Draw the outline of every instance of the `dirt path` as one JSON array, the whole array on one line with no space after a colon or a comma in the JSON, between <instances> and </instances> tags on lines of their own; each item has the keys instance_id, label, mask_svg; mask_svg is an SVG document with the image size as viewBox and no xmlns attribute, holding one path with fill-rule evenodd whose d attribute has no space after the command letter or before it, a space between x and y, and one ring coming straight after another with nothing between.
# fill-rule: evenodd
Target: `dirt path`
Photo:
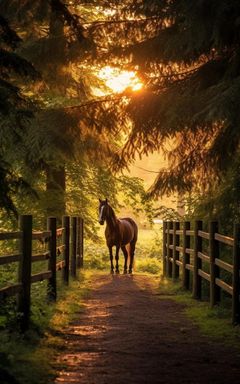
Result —
<instances>
[{"instance_id":1,"label":"dirt path","mask_svg":"<svg viewBox=\"0 0 240 384\"><path fill-rule=\"evenodd\" d=\"M93 286L94 288L89 299L85 301L86 309L73 324L64 331L65 347L59 361L59 372L55 383L104 384L152 384L159 383L170 384L174 383L209 384L227 384L233 382L240 383L240 357L229 348L215 343L200 335L197 329L190 321L185 318L182 305L167 299L159 299L156 295L157 280L144 276L136 276L120 275L116 276L102 275L94 278Z\"/></svg>"}]
</instances>

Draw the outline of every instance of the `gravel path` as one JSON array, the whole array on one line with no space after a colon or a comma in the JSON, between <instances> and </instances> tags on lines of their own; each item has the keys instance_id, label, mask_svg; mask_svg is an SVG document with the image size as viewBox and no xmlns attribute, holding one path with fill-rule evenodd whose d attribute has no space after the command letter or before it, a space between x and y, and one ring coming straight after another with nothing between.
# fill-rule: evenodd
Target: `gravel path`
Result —
<instances>
[{"instance_id":1,"label":"gravel path","mask_svg":"<svg viewBox=\"0 0 240 384\"><path fill-rule=\"evenodd\" d=\"M184 315L182 305L168 299L159 299L156 291L159 281L148 276L136 275L98 275L93 278L92 286L94 287L89 298L85 302L85 311L79 314L79 318L62 332L66 343L58 362L59 369L55 383L101 384L153 384L157 383L172 384L180 383L203 384L217 384L240 383L240 356L233 350L199 335L198 329Z\"/></svg>"}]
</instances>

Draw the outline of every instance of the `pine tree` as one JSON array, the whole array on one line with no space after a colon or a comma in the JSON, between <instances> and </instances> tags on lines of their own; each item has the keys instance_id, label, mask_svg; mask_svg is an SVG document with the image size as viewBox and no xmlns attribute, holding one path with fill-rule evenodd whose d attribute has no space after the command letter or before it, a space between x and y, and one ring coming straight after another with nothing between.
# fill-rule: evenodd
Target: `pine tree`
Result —
<instances>
[{"instance_id":1,"label":"pine tree","mask_svg":"<svg viewBox=\"0 0 240 384\"><path fill-rule=\"evenodd\" d=\"M47 191L43 200L48 201L47 214L60 216L64 213L66 201L64 200L66 185L66 174L69 182L69 170L74 168L74 164L80 157L83 159L82 164L95 163L94 166L109 168L110 162L116 149L119 132L126 125L125 118L120 112L120 108L112 96L97 100L91 93L92 82L94 75L87 64L86 59L90 52L94 54L95 46L82 25L83 18L80 14L85 8L78 9L78 14L74 12L75 8L72 1L72 9L59 0L45 1L27 1L21 2L13 0L7 1L3 0L0 5L0 9L20 31L24 38L20 53L35 65L37 69L41 72L43 81L37 95L34 88L31 93L38 99L40 107L36 115L32 131L28 133L27 141L29 150L26 155L29 164L26 174L32 169L37 175L37 179L45 180ZM33 174L27 177L34 180ZM84 177L84 172L78 177ZM87 10L85 17L89 17Z\"/></svg>"},{"instance_id":2,"label":"pine tree","mask_svg":"<svg viewBox=\"0 0 240 384\"><path fill-rule=\"evenodd\" d=\"M240 121L239 117L240 55L239 43L240 31L240 4L237 0L224 1L226 0L213 1L199 0L192 2L185 0L161 1L144 0L136 2L127 1L118 6L116 1L116 12L107 26L99 25L98 39L108 32L108 39L104 46L111 52L107 54L116 62L127 64L128 68L137 68L146 85L144 91L132 97L128 107L128 112L134 123L122 153L121 166L127 163L129 158L133 158L136 153L142 154L161 149L164 151L169 160L169 169L160 171L152 190L152 194L162 194L174 191L191 191L197 188L208 188L213 181L218 180L231 169L233 158L239 158ZM166 145L171 139L174 144L170 150ZM118 36L118 47L115 41L113 36ZM97 24L94 34L97 36ZM106 6L106 1L100 3Z\"/></svg>"},{"instance_id":3,"label":"pine tree","mask_svg":"<svg viewBox=\"0 0 240 384\"><path fill-rule=\"evenodd\" d=\"M0 140L0 178L1 182L0 195L0 207L17 215L17 211L13 198L14 194L20 191L32 191L29 185L15 170L16 162L19 162L23 155L23 150L25 136L25 132L28 128L36 107L33 101L24 94L21 88L21 84L38 79L40 77L38 73L31 63L14 52L21 42L21 38L17 34L9 25L7 21L4 17L0 16L0 117L1 121L0 126L1 131Z\"/></svg>"}]
</instances>

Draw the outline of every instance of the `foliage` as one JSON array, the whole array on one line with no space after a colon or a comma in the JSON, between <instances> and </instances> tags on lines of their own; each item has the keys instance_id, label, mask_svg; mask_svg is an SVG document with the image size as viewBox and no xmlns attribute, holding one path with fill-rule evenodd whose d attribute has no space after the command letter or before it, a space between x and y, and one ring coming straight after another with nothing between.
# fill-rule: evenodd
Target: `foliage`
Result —
<instances>
[{"instance_id":1,"label":"foliage","mask_svg":"<svg viewBox=\"0 0 240 384\"><path fill-rule=\"evenodd\" d=\"M177 210L173 208L169 208L163 205L161 205L154 209L154 217L161 217L162 220L167 221L178 221L182 219L182 217L178 214Z\"/></svg>"},{"instance_id":2,"label":"foliage","mask_svg":"<svg viewBox=\"0 0 240 384\"><path fill-rule=\"evenodd\" d=\"M153 216L153 204L152 200L148 198L147 194L144 187L143 180L139 178L123 175L117 178L118 195L120 202L120 208L125 206L131 208L132 211L138 218L140 214L144 215L146 221L152 224Z\"/></svg>"},{"instance_id":3,"label":"foliage","mask_svg":"<svg viewBox=\"0 0 240 384\"><path fill-rule=\"evenodd\" d=\"M25 95L22 88L20 87L22 83L28 83L39 78L39 74L30 62L17 54L14 51L21 41L20 37L17 34L9 25L7 21L4 17L0 16L0 114L1 120L0 127L1 131L0 142L0 177L1 181L0 198L0 208L4 208L9 212L17 213L13 198L14 195L26 191L31 191L29 183L20 176L16 169L17 165L20 167L25 157L24 148L25 131L29 130L30 119L31 121L35 110L34 101Z\"/></svg>"},{"instance_id":4,"label":"foliage","mask_svg":"<svg viewBox=\"0 0 240 384\"><path fill-rule=\"evenodd\" d=\"M58 298L57 304L51 303L51 306L46 300L46 290L41 288L41 283L36 290L32 305L32 322L30 330L23 335L18 333L17 324L13 322L10 331L1 327L0 332L2 342L0 349L1 360L0 367L1 383L32 384L50 383L54 380L53 363L56 359L56 356L61 349L63 343L58 336L61 331L63 326L67 326L74 316L76 312L82 310L81 299L87 296L89 290L88 285L89 273L81 274L76 281L70 281L70 285L67 290L59 283Z\"/></svg>"},{"instance_id":5,"label":"foliage","mask_svg":"<svg viewBox=\"0 0 240 384\"><path fill-rule=\"evenodd\" d=\"M161 270L161 265L158 259L156 258L152 258L150 259L141 259L136 262L136 268L138 272L142 273L146 273L155 274L159 275Z\"/></svg>"},{"instance_id":6,"label":"foliage","mask_svg":"<svg viewBox=\"0 0 240 384\"><path fill-rule=\"evenodd\" d=\"M134 273L143 273L160 274L161 272L162 256L161 252L162 248L161 229L157 226L153 229L139 229L138 240L136 246L136 250L134 266ZM101 270L108 271L109 269L109 256L107 247L105 241L103 232L97 243L95 243L88 241L85 244L84 268ZM124 260L123 254L120 251L120 256L119 260L120 270L123 270Z\"/></svg>"},{"instance_id":7,"label":"foliage","mask_svg":"<svg viewBox=\"0 0 240 384\"><path fill-rule=\"evenodd\" d=\"M20 4L15 0L8 1L2 0L0 8L1 12L18 27L22 40L21 49L17 50L42 73L43 81L38 91L38 98L41 103L41 110L34 125L34 134L28 131L28 148L35 148L28 152L28 162L38 174L45 172L51 176L45 180L48 189L45 199L56 191L65 192L66 179L56 180L56 174L64 173L69 164L82 154L88 164L97 160L96 152L105 154L97 162L100 168L106 167L109 172L114 161L120 169L133 160L136 153L143 154L162 148L169 159L169 169L160 171L150 193L155 196L174 191L197 193L202 197L202 192L212 194L213 188L215 193L222 179L231 180L238 175L237 169L230 177L233 155L238 162L239 152L239 118L238 114L239 92L239 4L235 0L214 2L198 1L191 5L188 1L141 0L136 3L128 0L121 3L114 1L73 1L67 5L60 0L44 1L26 1ZM128 91L121 95L94 96L93 89L102 85L96 75L99 68L106 64L140 71L139 75L145 84L145 89L135 95ZM2 39L6 45L11 40L15 47L21 39L9 30L6 21L2 21ZM17 58L8 49L2 57L5 64L10 58L16 69ZM119 156L123 136L127 140ZM214 206L221 210L220 200ZM221 202L227 204L222 194ZM62 206L70 205L64 200ZM171 140L171 149L167 144Z\"/></svg>"},{"instance_id":8,"label":"foliage","mask_svg":"<svg viewBox=\"0 0 240 384\"><path fill-rule=\"evenodd\" d=\"M123 113L126 100L121 96L96 97L92 90L100 86L104 88L96 75L97 67L88 63L87 59L90 54L94 55L95 45L91 32L85 27L95 20L98 10L96 6L91 6L80 2L72 2L67 6L61 0L43 1L29 1L19 4L14 0L8 1L2 0L0 10L17 27L22 38L22 44L18 51L28 60L32 62L42 75L42 81L37 90L33 87L30 92L31 99L35 94L39 103L32 126L32 130L25 131L25 155L28 167L18 167L18 172L26 177L38 193L39 201L33 201L37 212L44 210L44 215L56 215L60 218L64 211L77 214L81 206L81 215L85 218L89 232L93 232L93 220L89 212L92 208L91 200L107 192L116 203L116 189L113 185L116 181L111 171L110 164L117 155L122 135L128 131L129 117ZM19 214L32 203L32 199L24 197L24 202L19 201L17 193L13 192ZM106 180L111 183L112 192L106 187ZM77 186L77 175L80 181ZM126 178L121 185L127 183Z\"/></svg>"},{"instance_id":9,"label":"foliage","mask_svg":"<svg viewBox=\"0 0 240 384\"><path fill-rule=\"evenodd\" d=\"M238 223L240 219L239 192L240 185L239 174L239 167L238 162L233 162L232 166L221 180L221 184L212 184L209 189L204 194L200 194L193 196L192 207L192 211L194 215L201 218L206 221L213 220L217 220L224 231L232 235L233 227L233 223Z\"/></svg>"},{"instance_id":10,"label":"foliage","mask_svg":"<svg viewBox=\"0 0 240 384\"><path fill-rule=\"evenodd\" d=\"M167 1L141 0L136 3L129 1L120 4L114 3L114 13L107 25L96 25L95 32L96 45L105 36L105 48L113 62L126 64L128 68L137 68L146 85L145 90L132 96L127 111L133 120L133 125L122 152L122 157L119 166L123 166L138 153L143 154L162 148L169 159L169 170L161 169L150 194L160 195L174 191L183 192L199 189L206 191L213 182L220 182L222 176L231 169L233 157L239 158L239 35L239 23L240 7L237 1L200 1L195 2L183 1ZM116 46L114 37L117 32L119 44ZM167 144L170 138L172 144L170 150ZM107 3L103 1L101 6L106 7ZM102 51L103 62L106 57Z\"/></svg>"}]
</instances>

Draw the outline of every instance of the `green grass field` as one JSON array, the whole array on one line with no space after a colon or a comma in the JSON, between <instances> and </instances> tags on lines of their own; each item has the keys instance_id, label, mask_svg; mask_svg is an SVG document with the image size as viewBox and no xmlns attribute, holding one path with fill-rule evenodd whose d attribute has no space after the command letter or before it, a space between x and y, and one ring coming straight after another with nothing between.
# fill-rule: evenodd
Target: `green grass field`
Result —
<instances>
[{"instance_id":1,"label":"green grass field","mask_svg":"<svg viewBox=\"0 0 240 384\"><path fill-rule=\"evenodd\" d=\"M162 270L162 226L158 224L155 224L152 229L139 229L138 240L136 245L134 269L134 273L141 273L145 272L155 274L160 274ZM109 270L110 266L108 250L105 241L104 230L102 226L99 232L100 240L96 243L86 241L85 243L84 266L89 269L94 268L101 270ZM123 269L124 259L122 252L120 250L120 257L119 261L120 267L120 272Z\"/></svg>"}]
</instances>

